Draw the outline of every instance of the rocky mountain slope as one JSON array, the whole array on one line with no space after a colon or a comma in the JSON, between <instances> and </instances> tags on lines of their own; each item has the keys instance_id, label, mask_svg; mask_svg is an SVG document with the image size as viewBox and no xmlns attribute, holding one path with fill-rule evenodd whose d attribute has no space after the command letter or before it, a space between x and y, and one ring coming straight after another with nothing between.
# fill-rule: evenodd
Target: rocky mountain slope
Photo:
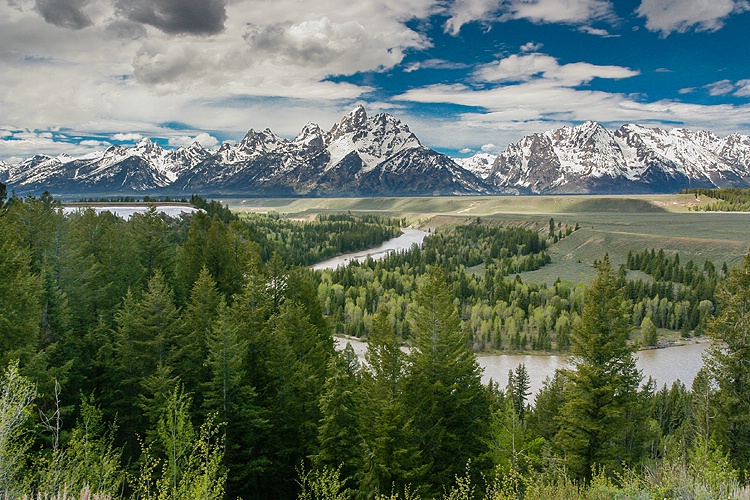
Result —
<instances>
[{"instance_id":1,"label":"rocky mountain slope","mask_svg":"<svg viewBox=\"0 0 750 500\"><path fill-rule=\"evenodd\" d=\"M211 152L198 144L167 151L145 138L131 148L117 146L81 157L38 155L16 164L0 163L0 180L20 194L48 191L57 194L161 193L166 194L215 193L251 196L379 196L451 194L638 193L672 192L687 187L750 187L750 136L735 134L721 138L709 132L695 132L684 129L661 130L628 123L612 133L594 121L527 136L497 156L481 153L470 158L452 159L423 145L404 123L385 113L369 117L360 105L326 131L314 123L308 123L294 139L283 138L268 130L250 130L239 144L225 144Z\"/></svg>"},{"instance_id":2,"label":"rocky mountain slope","mask_svg":"<svg viewBox=\"0 0 750 500\"><path fill-rule=\"evenodd\" d=\"M596 122L586 122L576 127L567 127L527 136L517 143L509 145L503 153L497 156L489 169L484 166L476 168L470 159L464 161L464 165L492 186L530 194L553 193L654 193L672 192L691 187L750 187L750 137L734 134L722 139L709 132L695 132L684 129L665 130L627 124L612 133Z\"/></svg>"}]
</instances>

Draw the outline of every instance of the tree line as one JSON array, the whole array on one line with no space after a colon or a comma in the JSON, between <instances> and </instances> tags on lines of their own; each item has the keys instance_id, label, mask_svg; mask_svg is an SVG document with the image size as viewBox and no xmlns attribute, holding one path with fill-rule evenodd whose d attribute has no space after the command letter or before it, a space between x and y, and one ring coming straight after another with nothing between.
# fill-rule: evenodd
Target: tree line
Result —
<instances>
[{"instance_id":1,"label":"tree line","mask_svg":"<svg viewBox=\"0 0 750 500\"><path fill-rule=\"evenodd\" d=\"M750 211L750 189L746 188L717 188L713 189L701 188L694 188L692 189L685 189L680 191L681 194L694 194L696 198L704 196L717 200L711 203L702 205L689 207L689 210L700 211L721 211L725 212Z\"/></svg>"},{"instance_id":2,"label":"tree line","mask_svg":"<svg viewBox=\"0 0 750 500\"><path fill-rule=\"evenodd\" d=\"M390 254L377 262L371 259L317 272L318 294L327 316L332 318L336 333L364 338L370 330L373 316L382 304L386 307L398 334L408 340L411 334L408 304L413 301L420 278L429 266L439 265L445 272L457 302L461 320L470 330L472 344L477 351L500 350L569 350L571 330L582 314L584 285L558 281L551 285L523 281L519 273L538 269L550 262L547 245L572 234L572 226L556 231L551 228L547 238L534 228L505 227L475 220L467 224L441 230L427 236L422 245ZM657 328L681 331L683 336L701 335L715 309L714 288L727 271L725 263L720 273L709 260L699 268L692 260L681 266L678 253L667 257L664 251L646 250L628 254L627 262L617 271L617 280L630 304L630 323L639 328L645 319ZM637 270L649 275L649 279L628 277L627 270Z\"/></svg>"}]
</instances>

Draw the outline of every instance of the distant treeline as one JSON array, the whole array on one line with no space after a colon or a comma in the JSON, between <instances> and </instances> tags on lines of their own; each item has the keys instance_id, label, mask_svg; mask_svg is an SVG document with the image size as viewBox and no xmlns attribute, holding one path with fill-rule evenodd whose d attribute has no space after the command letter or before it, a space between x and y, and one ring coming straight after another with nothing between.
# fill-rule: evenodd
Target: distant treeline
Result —
<instances>
[{"instance_id":1,"label":"distant treeline","mask_svg":"<svg viewBox=\"0 0 750 500\"><path fill-rule=\"evenodd\" d=\"M319 272L318 292L325 311L337 333L360 337L368 334L374 313L384 304L398 334L407 339L411 336L408 306L428 266L439 265L445 272L459 308L461 319L470 330L474 348L479 351L492 350L568 350L573 326L582 312L584 285L557 281L553 286L523 281L518 273L535 270L550 262L547 245L571 234L575 228L568 226L543 237L538 230L496 226L476 221L430 235L424 241L423 246L392 254L379 261L369 260ZM639 328L646 317L658 328L681 331L684 336L701 335L714 310L714 290L719 279L727 270L724 263L721 276L709 260L700 269L691 261L681 266L678 254L666 258L664 250L629 253L627 265L622 267L617 275L618 283L629 303L631 324ZM627 269L642 271L654 278L650 280L627 278Z\"/></svg>"},{"instance_id":2,"label":"distant treeline","mask_svg":"<svg viewBox=\"0 0 750 500\"><path fill-rule=\"evenodd\" d=\"M684 189L679 192L683 194L695 194L696 198L702 196L706 196L720 201L703 205L688 207L694 211L708 211L743 212L750 211L750 188L726 188L714 189L696 188L694 189Z\"/></svg>"}]
</instances>

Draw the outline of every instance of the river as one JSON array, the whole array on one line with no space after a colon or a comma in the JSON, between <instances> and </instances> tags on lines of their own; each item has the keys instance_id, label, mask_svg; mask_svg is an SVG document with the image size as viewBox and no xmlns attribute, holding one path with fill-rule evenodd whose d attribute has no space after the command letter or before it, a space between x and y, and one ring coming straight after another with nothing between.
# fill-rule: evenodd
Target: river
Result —
<instances>
[{"instance_id":1,"label":"river","mask_svg":"<svg viewBox=\"0 0 750 500\"><path fill-rule=\"evenodd\" d=\"M656 381L658 388L665 384L669 386L676 380L681 380L686 386L690 387L695 376L703 364L702 355L708 344L703 343L639 351L636 355L637 368L642 371L645 381L650 376ZM487 383L491 380L498 381L503 388L507 383L508 370L515 369L521 362L525 364L530 376L532 394L536 395L547 377L552 377L557 369L570 367L567 356L549 355L479 354L478 361L483 370L483 382ZM361 261L369 257L377 260L386 256L390 252L408 249L414 244L421 245L424 239L429 233L415 229L404 229L402 235L387 241L380 246L359 252L342 255L316 264L312 269L332 269L356 260ZM366 349L366 343L359 340L350 340L355 351L362 360ZM347 341L337 337L337 347L342 350Z\"/></svg>"},{"instance_id":2,"label":"river","mask_svg":"<svg viewBox=\"0 0 750 500\"><path fill-rule=\"evenodd\" d=\"M655 380L658 388L665 384L669 387L675 380L681 380L689 389L698 371L703 365L702 355L709 343L700 343L657 349L643 350L636 353L636 364L638 369L642 371L645 383L649 376ZM536 395L547 377L552 377L557 369L570 367L567 356L523 354L481 354L476 357L483 370L482 381L487 384L491 379L506 387L508 371L524 363L529 374L532 395ZM366 350L366 343L355 339L351 340L336 338L337 348L342 349L348 341L362 360Z\"/></svg>"},{"instance_id":3,"label":"river","mask_svg":"<svg viewBox=\"0 0 750 500\"><path fill-rule=\"evenodd\" d=\"M345 265L352 261L363 262L368 256L374 260L378 260L395 251L400 251L409 249L414 244L421 245L424 239L429 233L418 229L403 229L400 236L391 239L376 247L360 251L342 255L323 261L311 266L313 270L334 269L341 265Z\"/></svg>"}]
</instances>

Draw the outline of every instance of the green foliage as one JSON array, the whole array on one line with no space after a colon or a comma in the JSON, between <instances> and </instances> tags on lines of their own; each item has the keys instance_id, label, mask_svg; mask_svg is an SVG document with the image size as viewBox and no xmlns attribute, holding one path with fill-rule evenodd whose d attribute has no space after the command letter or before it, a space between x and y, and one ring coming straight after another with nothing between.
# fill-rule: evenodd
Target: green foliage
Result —
<instances>
[{"instance_id":1,"label":"green foliage","mask_svg":"<svg viewBox=\"0 0 750 500\"><path fill-rule=\"evenodd\" d=\"M318 274L294 265L370 245L397 234L402 220L331 213L303 223L272 215L236 218L217 202L205 202L208 213L175 220L151 211L127 221L88 209L66 216L52 196L9 200L0 212L0 269L5 284L0 289L0 359L13 359L15 388L2 394L3 411L16 426L0 427L2 485L11 497L61 498L73 492L110 498L309 498L437 498L640 498L741 496L738 472L746 429L742 405L744 378L732 382L731 345L741 349L742 314L731 313L748 285L732 274L715 307L712 288L721 275L710 262L699 267L664 252L634 252L630 264L655 278L640 283L612 270L591 288L558 281L552 285L529 284L512 274L545 265L547 244L573 234L558 222L549 238L544 223L531 230L478 220L437 232L420 248ZM680 384L656 392L651 383L640 390L621 343L630 325L647 325L646 317L660 327L705 329L727 343L717 343L716 369L700 373L690 391ZM578 362L578 374L551 378L529 406L528 375L521 366L513 371L507 392L482 386L473 350L487 349L567 349L571 341L574 356L599 360L601 372ZM365 364L358 368L354 352L334 353L332 329L369 337ZM581 430L594 432L599 441L588 471L580 472ZM621 304L628 297L635 302L632 311ZM710 321L714 312L721 315L725 324Z\"/></svg>"},{"instance_id":2,"label":"green foliage","mask_svg":"<svg viewBox=\"0 0 750 500\"><path fill-rule=\"evenodd\" d=\"M638 387L642 376L636 369L632 348L627 344L629 329L628 311L617 286L617 278L607 258L597 267L598 275L586 293L581 323L574 330L572 350L574 369L564 373L569 380L565 402L560 411L561 428L554 440L576 478L590 479L593 465L598 465L608 470L619 470L622 464L635 464L644 453L644 438L640 435L644 428L644 417L639 410Z\"/></svg>"},{"instance_id":3,"label":"green foliage","mask_svg":"<svg viewBox=\"0 0 750 500\"><path fill-rule=\"evenodd\" d=\"M750 461L750 368L747 363L750 346L750 253L745 258L742 266L731 270L726 280L717 287L716 294L719 312L715 319L709 322L706 332L714 341L709 349L705 363L708 374L718 389L711 398L710 404L715 409L716 417L714 425L720 441L726 446L733 464L738 469L745 469Z\"/></svg>"},{"instance_id":4,"label":"green foliage","mask_svg":"<svg viewBox=\"0 0 750 500\"><path fill-rule=\"evenodd\" d=\"M421 455L420 459L426 470L423 482L428 491L435 491L442 485L448 484L460 471L458 467L470 458L482 455L486 448L489 417L489 403L486 392L481 384L481 372L465 331L461 329L457 312L443 274L438 266L431 268L419 288L414 305L413 318L414 345L409 356L410 367L404 386L404 401L408 401Z\"/></svg>"},{"instance_id":5,"label":"green foliage","mask_svg":"<svg viewBox=\"0 0 750 500\"><path fill-rule=\"evenodd\" d=\"M656 327L651 319L647 316L648 317L644 317L641 323L641 329L642 341L644 345L649 346L655 346L658 342L658 338L657 331Z\"/></svg>"},{"instance_id":6,"label":"green foliage","mask_svg":"<svg viewBox=\"0 0 750 500\"><path fill-rule=\"evenodd\" d=\"M711 189L697 188L695 189L686 189L679 192L684 193L694 193L696 197L703 196L709 197L721 201L718 201L708 204L699 205L691 208L694 210L703 211L745 212L750 211L750 189L744 188L729 188Z\"/></svg>"},{"instance_id":7,"label":"green foliage","mask_svg":"<svg viewBox=\"0 0 750 500\"><path fill-rule=\"evenodd\" d=\"M37 340L40 318L42 310L40 301L43 293L42 283L39 277L31 272L29 251L14 241L10 235L4 235L0 226L0 284L0 354L0 364L5 365L12 359L21 356L28 358Z\"/></svg>"},{"instance_id":8,"label":"green foliage","mask_svg":"<svg viewBox=\"0 0 750 500\"><path fill-rule=\"evenodd\" d=\"M340 470L328 467L324 467L320 470L314 469L306 472L304 468L299 469L299 475L298 482L300 489L298 496L298 500L348 500L350 497L350 490L345 486L346 480L341 478Z\"/></svg>"},{"instance_id":9,"label":"green foliage","mask_svg":"<svg viewBox=\"0 0 750 500\"><path fill-rule=\"evenodd\" d=\"M16 496L22 491L24 466L27 459L27 451L30 443L24 436L24 426L32 411L32 404L36 394L33 383L20 374L17 361L7 365L0 380L0 494L10 497Z\"/></svg>"}]
</instances>

